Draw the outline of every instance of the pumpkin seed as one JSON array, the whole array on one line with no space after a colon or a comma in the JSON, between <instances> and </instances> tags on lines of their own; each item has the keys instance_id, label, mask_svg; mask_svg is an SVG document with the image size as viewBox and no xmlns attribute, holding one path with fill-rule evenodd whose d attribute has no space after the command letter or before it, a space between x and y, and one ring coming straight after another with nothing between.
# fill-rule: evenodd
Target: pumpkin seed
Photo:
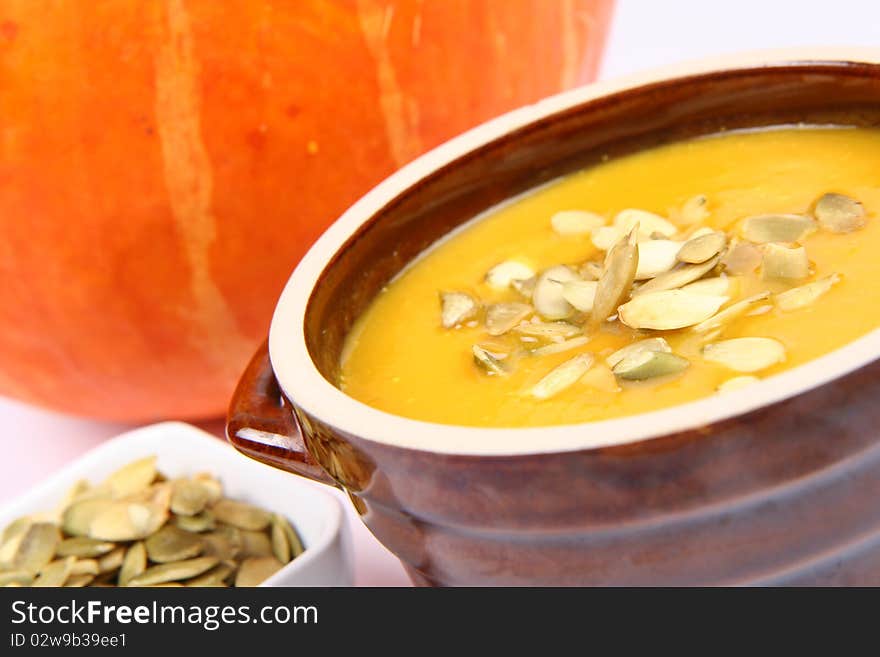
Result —
<instances>
[{"instance_id":1,"label":"pumpkin seed","mask_svg":"<svg viewBox=\"0 0 880 657\"><path fill-rule=\"evenodd\" d=\"M636 239L637 225L609 251L607 263L598 283L589 324L595 328L602 324L609 317L616 312L617 307L628 294L633 284L638 267L639 257Z\"/></svg>"},{"instance_id":2,"label":"pumpkin seed","mask_svg":"<svg viewBox=\"0 0 880 657\"><path fill-rule=\"evenodd\" d=\"M627 357L640 353L647 352L665 352L670 353L672 350L667 341L661 337L641 340L627 345L609 355L605 360L608 366L612 368Z\"/></svg>"},{"instance_id":3,"label":"pumpkin seed","mask_svg":"<svg viewBox=\"0 0 880 657\"><path fill-rule=\"evenodd\" d=\"M682 222L689 225L703 221L709 217L708 204L708 198L703 194L698 194L688 199L682 206L679 215Z\"/></svg>"},{"instance_id":4,"label":"pumpkin seed","mask_svg":"<svg viewBox=\"0 0 880 657\"><path fill-rule=\"evenodd\" d=\"M602 273L603 269L603 265L601 262L589 261L584 263L579 267L577 272L582 279L587 282L594 282L598 280Z\"/></svg>"},{"instance_id":5,"label":"pumpkin seed","mask_svg":"<svg viewBox=\"0 0 880 657\"><path fill-rule=\"evenodd\" d=\"M246 558L249 557L259 557L268 556L273 553L272 543L270 537L264 532L259 531L241 530L242 548L241 556Z\"/></svg>"},{"instance_id":6,"label":"pumpkin seed","mask_svg":"<svg viewBox=\"0 0 880 657\"><path fill-rule=\"evenodd\" d=\"M213 556L206 556L169 563L165 563L150 567L130 580L126 586L147 586L190 579L199 575L209 570L218 564L219 560Z\"/></svg>"},{"instance_id":7,"label":"pumpkin seed","mask_svg":"<svg viewBox=\"0 0 880 657\"><path fill-rule=\"evenodd\" d=\"M303 553L305 549L299 536L294 528L284 517L277 514L273 514L273 522L281 527L285 533L290 547L291 559L296 557Z\"/></svg>"},{"instance_id":8,"label":"pumpkin seed","mask_svg":"<svg viewBox=\"0 0 880 657\"><path fill-rule=\"evenodd\" d=\"M196 533L200 533L214 529L216 524L213 514L208 511L204 511L198 514L190 516L174 516L174 523L183 530Z\"/></svg>"},{"instance_id":9,"label":"pumpkin seed","mask_svg":"<svg viewBox=\"0 0 880 657\"><path fill-rule=\"evenodd\" d=\"M695 293L706 294L721 296L732 296L737 279L727 276L717 276L696 281L680 288L684 291Z\"/></svg>"},{"instance_id":10,"label":"pumpkin seed","mask_svg":"<svg viewBox=\"0 0 880 657\"><path fill-rule=\"evenodd\" d=\"M647 294L641 294L619 308L619 319L626 325L636 329L674 330L694 325L704 321L716 313L721 306L727 301L728 297L687 292L680 290L664 290Z\"/></svg>"},{"instance_id":11,"label":"pumpkin seed","mask_svg":"<svg viewBox=\"0 0 880 657\"><path fill-rule=\"evenodd\" d=\"M271 540L272 552L275 557L280 563L285 564L291 560L291 551L290 546L285 529L277 520L277 516L273 515L271 527Z\"/></svg>"},{"instance_id":12,"label":"pumpkin seed","mask_svg":"<svg viewBox=\"0 0 880 657\"><path fill-rule=\"evenodd\" d=\"M587 281L580 280L564 283L562 291L563 298L577 310L583 312L589 312L592 310L598 285L598 281Z\"/></svg>"},{"instance_id":13,"label":"pumpkin seed","mask_svg":"<svg viewBox=\"0 0 880 657\"><path fill-rule=\"evenodd\" d=\"M164 524L168 517L167 511L152 503L140 503L114 502L93 518L89 526L88 536L95 539L110 541L125 541L142 539L150 535L157 530Z\"/></svg>"},{"instance_id":14,"label":"pumpkin seed","mask_svg":"<svg viewBox=\"0 0 880 657\"><path fill-rule=\"evenodd\" d=\"M728 392L740 389L749 385L760 381L760 378L750 375L744 375L742 376L733 377L721 383L717 388L718 392Z\"/></svg>"},{"instance_id":15,"label":"pumpkin seed","mask_svg":"<svg viewBox=\"0 0 880 657\"><path fill-rule=\"evenodd\" d=\"M545 270L538 276L532 298L535 310L546 319L554 320L567 318L573 313L573 307L565 299L563 295L563 285L568 282L580 280L578 274L568 266L560 265Z\"/></svg>"},{"instance_id":16,"label":"pumpkin seed","mask_svg":"<svg viewBox=\"0 0 880 657\"><path fill-rule=\"evenodd\" d=\"M761 265L762 259L762 253L755 245L747 242L740 242L732 247L724 256L721 262L726 271L733 275L741 275L748 274L754 271Z\"/></svg>"},{"instance_id":17,"label":"pumpkin seed","mask_svg":"<svg viewBox=\"0 0 880 657\"><path fill-rule=\"evenodd\" d=\"M666 237L671 237L679 231L676 226L663 217L654 213L638 209L626 209L619 212L615 217L613 225L619 230L621 235L625 235L631 232L637 227L638 238L647 239L654 233L658 233Z\"/></svg>"},{"instance_id":18,"label":"pumpkin seed","mask_svg":"<svg viewBox=\"0 0 880 657\"><path fill-rule=\"evenodd\" d=\"M678 260L685 263L696 264L702 263L719 254L724 248L727 242L727 238L725 234L721 232L712 232L693 237L684 244L677 253Z\"/></svg>"},{"instance_id":19,"label":"pumpkin seed","mask_svg":"<svg viewBox=\"0 0 880 657\"><path fill-rule=\"evenodd\" d=\"M809 217L797 214L769 214L749 217L743 221L741 233L744 238L754 243L783 242L791 243L800 241L816 230L815 222Z\"/></svg>"},{"instance_id":20,"label":"pumpkin seed","mask_svg":"<svg viewBox=\"0 0 880 657\"><path fill-rule=\"evenodd\" d=\"M528 304L516 302L502 303L492 304L487 307L485 322L487 332L493 336L503 335L534 312L534 309Z\"/></svg>"},{"instance_id":21,"label":"pumpkin seed","mask_svg":"<svg viewBox=\"0 0 880 657\"><path fill-rule=\"evenodd\" d=\"M777 307L784 311L791 311L803 308L813 303L821 296L831 289L833 285L840 281L840 276L835 273L812 282L791 289L776 295L774 301Z\"/></svg>"},{"instance_id":22,"label":"pumpkin seed","mask_svg":"<svg viewBox=\"0 0 880 657\"><path fill-rule=\"evenodd\" d=\"M690 364L688 360L671 352L659 351L641 351L627 356L615 365L612 371L618 377L625 380L633 380L638 381L677 374L685 370Z\"/></svg>"},{"instance_id":23,"label":"pumpkin seed","mask_svg":"<svg viewBox=\"0 0 880 657\"><path fill-rule=\"evenodd\" d=\"M0 538L0 551L2 551L3 547L11 540L24 534L33 522L31 518L27 516L18 518L5 527L1 537ZM2 557L0 557L0 561L2 561Z\"/></svg>"},{"instance_id":24,"label":"pumpkin seed","mask_svg":"<svg viewBox=\"0 0 880 657\"><path fill-rule=\"evenodd\" d=\"M192 477L196 481L197 481L208 490L209 496L209 504L212 504L218 501L223 495L223 488L221 482L215 477L209 473L198 473Z\"/></svg>"},{"instance_id":25,"label":"pumpkin seed","mask_svg":"<svg viewBox=\"0 0 880 657\"><path fill-rule=\"evenodd\" d=\"M20 536L15 552L10 564L12 570L22 570L34 573L39 571L50 562L55 555L56 550L61 538L59 530L53 523L33 523Z\"/></svg>"},{"instance_id":26,"label":"pumpkin seed","mask_svg":"<svg viewBox=\"0 0 880 657\"><path fill-rule=\"evenodd\" d=\"M100 572L98 561L94 559L76 559L71 568L69 574L72 575L82 575L84 574L94 576Z\"/></svg>"},{"instance_id":27,"label":"pumpkin seed","mask_svg":"<svg viewBox=\"0 0 880 657\"><path fill-rule=\"evenodd\" d=\"M552 397L572 385L590 369L594 358L588 354L580 354L553 369L531 388L531 396L543 400Z\"/></svg>"},{"instance_id":28,"label":"pumpkin seed","mask_svg":"<svg viewBox=\"0 0 880 657\"><path fill-rule=\"evenodd\" d=\"M609 251L624 235L623 231L617 227L613 226L602 226L591 231L591 241L596 248L602 251Z\"/></svg>"},{"instance_id":29,"label":"pumpkin seed","mask_svg":"<svg viewBox=\"0 0 880 657\"><path fill-rule=\"evenodd\" d=\"M71 574L64 583L64 587L84 587L89 585L95 578L95 576L90 574Z\"/></svg>"},{"instance_id":30,"label":"pumpkin seed","mask_svg":"<svg viewBox=\"0 0 880 657\"><path fill-rule=\"evenodd\" d=\"M717 256L701 264L686 264L653 278L634 291L633 296L654 292L680 288L701 278L718 264L721 257Z\"/></svg>"},{"instance_id":31,"label":"pumpkin seed","mask_svg":"<svg viewBox=\"0 0 880 657\"><path fill-rule=\"evenodd\" d=\"M120 498L135 493L148 487L156 477L156 456L148 456L129 463L107 477L104 483L111 491L113 497Z\"/></svg>"},{"instance_id":32,"label":"pumpkin seed","mask_svg":"<svg viewBox=\"0 0 880 657\"><path fill-rule=\"evenodd\" d=\"M8 586L12 584L16 584L24 586L29 586L34 578L34 574L21 570L9 570L11 571L0 572L0 586Z\"/></svg>"},{"instance_id":33,"label":"pumpkin seed","mask_svg":"<svg viewBox=\"0 0 880 657\"><path fill-rule=\"evenodd\" d=\"M97 559L98 567L100 573L108 573L116 570L120 568L123 562L126 551L126 547L119 547Z\"/></svg>"},{"instance_id":34,"label":"pumpkin seed","mask_svg":"<svg viewBox=\"0 0 880 657\"><path fill-rule=\"evenodd\" d=\"M581 333L581 329L575 325L565 322L548 322L532 321L523 323L513 328L513 331L522 335L535 337L546 340L563 339L568 338Z\"/></svg>"},{"instance_id":35,"label":"pumpkin seed","mask_svg":"<svg viewBox=\"0 0 880 657\"><path fill-rule=\"evenodd\" d=\"M528 300L531 300L537 280L537 276L533 276L527 279L514 279L511 283L511 287L524 298Z\"/></svg>"},{"instance_id":36,"label":"pumpkin seed","mask_svg":"<svg viewBox=\"0 0 880 657\"><path fill-rule=\"evenodd\" d=\"M145 546L143 542L136 542L129 547L125 554L119 573L117 582L119 586L127 586L132 579L145 571L147 564L147 555Z\"/></svg>"},{"instance_id":37,"label":"pumpkin seed","mask_svg":"<svg viewBox=\"0 0 880 657\"><path fill-rule=\"evenodd\" d=\"M826 193L816 202L813 213L822 228L834 233L848 233L862 228L866 222L865 210L860 202L846 195L834 193Z\"/></svg>"},{"instance_id":38,"label":"pumpkin seed","mask_svg":"<svg viewBox=\"0 0 880 657\"><path fill-rule=\"evenodd\" d=\"M606 219L600 215L587 211L571 210L557 212L553 215L550 220L553 231L562 236L574 236L585 235L597 228L605 225Z\"/></svg>"},{"instance_id":39,"label":"pumpkin seed","mask_svg":"<svg viewBox=\"0 0 880 657\"><path fill-rule=\"evenodd\" d=\"M479 305L476 299L470 295L463 292L440 292L441 308L441 324L443 328L450 329L459 326L476 317L479 309Z\"/></svg>"},{"instance_id":40,"label":"pumpkin seed","mask_svg":"<svg viewBox=\"0 0 880 657\"><path fill-rule=\"evenodd\" d=\"M490 375L502 375L507 374L507 369L502 362L501 355L493 353L479 345L473 345L472 350L474 361L478 367Z\"/></svg>"},{"instance_id":41,"label":"pumpkin seed","mask_svg":"<svg viewBox=\"0 0 880 657\"><path fill-rule=\"evenodd\" d=\"M76 560L75 557L69 556L51 562L44 566L32 584L33 587L61 587L71 574L71 570Z\"/></svg>"},{"instance_id":42,"label":"pumpkin seed","mask_svg":"<svg viewBox=\"0 0 880 657\"><path fill-rule=\"evenodd\" d=\"M93 498L75 502L62 513L62 528L65 533L72 536L87 537L89 533L91 523L95 518L113 505L113 501L105 498Z\"/></svg>"},{"instance_id":43,"label":"pumpkin seed","mask_svg":"<svg viewBox=\"0 0 880 657\"><path fill-rule=\"evenodd\" d=\"M535 349L530 353L535 356L545 356L557 353L560 353L583 346L589 342L590 338L586 336L581 336L558 342L552 343Z\"/></svg>"},{"instance_id":44,"label":"pumpkin seed","mask_svg":"<svg viewBox=\"0 0 880 657\"><path fill-rule=\"evenodd\" d=\"M200 555L204 548L203 540L197 535L183 530L173 525L166 525L145 539L144 543L148 557L152 561L158 563L164 563L180 561Z\"/></svg>"},{"instance_id":45,"label":"pumpkin seed","mask_svg":"<svg viewBox=\"0 0 880 657\"><path fill-rule=\"evenodd\" d=\"M489 286L499 290L505 290L511 287L514 281L522 281L533 278L535 274L531 267L521 262L513 260L509 260L500 263L492 267L485 275L485 281Z\"/></svg>"},{"instance_id":46,"label":"pumpkin seed","mask_svg":"<svg viewBox=\"0 0 880 657\"><path fill-rule=\"evenodd\" d=\"M677 261L676 257L682 247L681 243L666 239L657 239L637 244L638 254L638 264L635 279L640 280L652 278L673 268Z\"/></svg>"},{"instance_id":47,"label":"pumpkin seed","mask_svg":"<svg viewBox=\"0 0 880 657\"><path fill-rule=\"evenodd\" d=\"M268 526L271 520L271 514L255 506L242 502L226 499L221 499L211 509L215 517L219 521L240 529L251 530L263 530Z\"/></svg>"},{"instance_id":48,"label":"pumpkin seed","mask_svg":"<svg viewBox=\"0 0 880 657\"><path fill-rule=\"evenodd\" d=\"M762 304L746 312L745 316L749 317L762 315L767 313L773 310L773 306L770 304Z\"/></svg>"},{"instance_id":49,"label":"pumpkin seed","mask_svg":"<svg viewBox=\"0 0 880 657\"><path fill-rule=\"evenodd\" d=\"M264 557L252 557L244 560L241 565L236 575L235 584L236 587L253 587L258 585L270 577L283 567L283 564L277 560L274 556L268 556Z\"/></svg>"},{"instance_id":50,"label":"pumpkin seed","mask_svg":"<svg viewBox=\"0 0 880 657\"><path fill-rule=\"evenodd\" d=\"M610 368L603 363L595 363L580 380L581 383L592 388L603 392L616 393L622 391L616 378Z\"/></svg>"},{"instance_id":51,"label":"pumpkin seed","mask_svg":"<svg viewBox=\"0 0 880 657\"><path fill-rule=\"evenodd\" d=\"M205 587L228 586L227 582L228 578L232 575L235 569L230 565L226 563L220 563L211 570L195 578L186 581L185 585L189 587Z\"/></svg>"},{"instance_id":52,"label":"pumpkin seed","mask_svg":"<svg viewBox=\"0 0 880 657\"><path fill-rule=\"evenodd\" d=\"M234 560L241 553L242 545L241 531L234 527L222 526L215 531L201 535L203 541L205 546L205 554L217 556L222 561Z\"/></svg>"},{"instance_id":53,"label":"pumpkin seed","mask_svg":"<svg viewBox=\"0 0 880 657\"><path fill-rule=\"evenodd\" d=\"M57 556L73 556L81 558L97 557L106 554L111 551L117 546L114 543L85 537L75 537L62 540L58 545L56 552Z\"/></svg>"},{"instance_id":54,"label":"pumpkin seed","mask_svg":"<svg viewBox=\"0 0 880 657\"><path fill-rule=\"evenodd\" d=\"M791 247L774 243L766 243L763 248L762 278L766 280L781 279L802 279L809 276L809 262L805 248L801 246Z\"/></svg>"},{"instance_id":55,"label":"pumpkin seed","mask_svg":"<svg viewBox=\"0 0 880 657\"><path fill-rule=\"evenodd\" d=\"M692 327L692 330L701 333L705 333L728 324L748 311L752 306L760 301L767 299L770 295L769 291L764 291L735 303L728 307L720 311L708 319Z\"/></svg>"},{"instance_id":56,"label":"pumpkin seed","mask_svg":"<svg viewBox=\"0 0 880 657\"><path fill-rule=\"evenodd\" d=\"M703 356L706 360L719 364L736 371L750 373L760 371L785 360L785 348L781 343L774 339L762 337L743 337L723 341L707 345L702 349Z\"/></svg>"},{"instance_id":57,"label":"pumpkin seed","mask_svg":"<svg viewBox=\"0 0 880 657\"><path fill-rule=\"evenodd\" d=\"M181 479L172 483L172 492L170 498L170 508L172 512L179 515L192 516L197 514L203 511L210 497L210 491L198 481L189 479Z\"/></svg>"}]
</instances>

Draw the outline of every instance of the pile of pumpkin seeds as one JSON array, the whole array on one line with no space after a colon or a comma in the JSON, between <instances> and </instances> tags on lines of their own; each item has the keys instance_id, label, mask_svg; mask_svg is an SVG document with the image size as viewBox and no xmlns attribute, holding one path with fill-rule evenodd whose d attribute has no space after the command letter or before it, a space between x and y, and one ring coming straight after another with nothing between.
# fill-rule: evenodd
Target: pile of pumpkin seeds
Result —
<instances>
[{"instance_id":1,"label":"pile of pumpkin seeds","mask_svg":"<svg viewBox=\"0 0 880 657\"><path fill-rule=\"evenodd\" d=\"M130 462L96 486L80 480L54 511L19 518L6 527L0 537L0 585L45 587L120 586L256 586L304 551L294 527L283 517L249 504L224 497L220 480L205 472L188 478L168 479L156 469L155 455Z\"/></svg>"},{"instance_id":2,"label":"pile of pumpkin seeds","mask_svg":"<svg viewBox=\"0 0 880 657\"><path fill-rule=\"evenodd\" d=\"M550 220L552 230L564 238L590 238L602 256L578 263L560 263L537 272L523 262L509 259L494 266L485 274L485 284L508 299L512 289L522 298L517 301L479 299L472 291L441 291L441 325L447 329L483 326L487 336L472 347L474 364L488 376L503 376L513 371L522 357L532 358L583 348L598 331L632 335L634 342L611 354L579 353L551 370L527 392L537 399L548 399L582 379L601 389L619 392L625 382L659 382L686 372L692 360L673 352L663 334L689 332L699 343L699 358L731 370L732 377L719 386L719 391L734 390L759 380L756 374L786 360L785 346L772 337L754 336L720 340L736 319L772 311L793 312L809 306L842 280L837 273L817 274L807 254L808 237L819 230L843 235L863 228L867 215L861 202L843 194L825 193L803 214L768 214L744 217L728 232L705 225L711 215L709 198L698 194L673 212L676 221L641 209L622 209L610 223L604 216L586 211L570 210L557 213ZM743 297L738 296L737 278L755 274L769 289Z\"/></svg>"}]
</instances>

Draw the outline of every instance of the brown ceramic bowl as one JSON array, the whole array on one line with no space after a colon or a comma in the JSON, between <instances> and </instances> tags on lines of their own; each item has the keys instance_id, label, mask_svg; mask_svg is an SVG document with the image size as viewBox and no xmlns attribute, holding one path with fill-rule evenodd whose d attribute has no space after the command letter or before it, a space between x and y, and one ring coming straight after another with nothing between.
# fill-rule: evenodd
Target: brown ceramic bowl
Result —
<instances>
[{"instance_id":1,"label":"brown ceramic bowl","mask_svg":"<svg viewBox=\"0 0 880 657\"><path fill-rule=\"evenodd\" d=\"M348 397L334 386L343 338L380 289L428 245L490 206L544 182L612 157L669 142L725 130L789 124L880 126L880 58L879 51L839 50L778 55L747 56L636 80L581 88L504 116L459 137L405 167L363 198L323 235L294 272L278 303L268 342L249 366L231 403L228 438L243 454L344 489L374 535L402 560L415 583L441 585L551 585L880 584L880 380L880 332L873 333L829 355L739 391L651 413L607 421L549 428L484 429L419 422L379 411Z\"/></svg>"}]
</instances>

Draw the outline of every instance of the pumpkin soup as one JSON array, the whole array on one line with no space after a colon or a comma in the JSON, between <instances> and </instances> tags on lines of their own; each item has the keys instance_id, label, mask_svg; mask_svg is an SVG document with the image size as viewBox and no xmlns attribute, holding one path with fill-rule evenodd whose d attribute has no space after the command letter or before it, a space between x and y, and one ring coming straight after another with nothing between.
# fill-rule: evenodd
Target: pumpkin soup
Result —
<instances>
[{"instance_id":1,"label":"pumpkin soup","mask_svg":"<svg viewBox=\"0 0 880 657\"><path fill-rule=\"evenodd\" d=\"M476 426L517 427L589 422L649 411L740 388L843 346L880 325L877 278L880 273L880 226L873 216L880 206L880 131L864 129L780 128L766 131L731 133L665 146L611 161L568 176L491 210L427 251L379 294L348 336L339 383L342 390L369 405L402 416L441 423Z\"/></svg>"}]
</instances>

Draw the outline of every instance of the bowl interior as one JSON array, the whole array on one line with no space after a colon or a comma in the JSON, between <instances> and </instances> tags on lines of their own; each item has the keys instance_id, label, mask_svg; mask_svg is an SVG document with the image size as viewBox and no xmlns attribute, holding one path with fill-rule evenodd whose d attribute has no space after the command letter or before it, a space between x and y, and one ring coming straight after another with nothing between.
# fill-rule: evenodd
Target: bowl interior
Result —
<instances>
[{"instance_id":1,"label":"bowl interior","mask_svg":"<svg viewBox=\"0 0 880 657\"><path fill-rule=\"evenodd\" d=\"M730 130L801 124L871 127L880 125L880 65L837 61L829 62L795 62L778 65L720 71L662 81L588 101L530 123L456 159L404 190L361 226L334 255L321 274L308 302L304 324L305 342L311 357L320 374L335 387L345 336L379 291L426 248L486 209L548 181L611 158L667 143Z\"/></svg>"}]
</instances>

